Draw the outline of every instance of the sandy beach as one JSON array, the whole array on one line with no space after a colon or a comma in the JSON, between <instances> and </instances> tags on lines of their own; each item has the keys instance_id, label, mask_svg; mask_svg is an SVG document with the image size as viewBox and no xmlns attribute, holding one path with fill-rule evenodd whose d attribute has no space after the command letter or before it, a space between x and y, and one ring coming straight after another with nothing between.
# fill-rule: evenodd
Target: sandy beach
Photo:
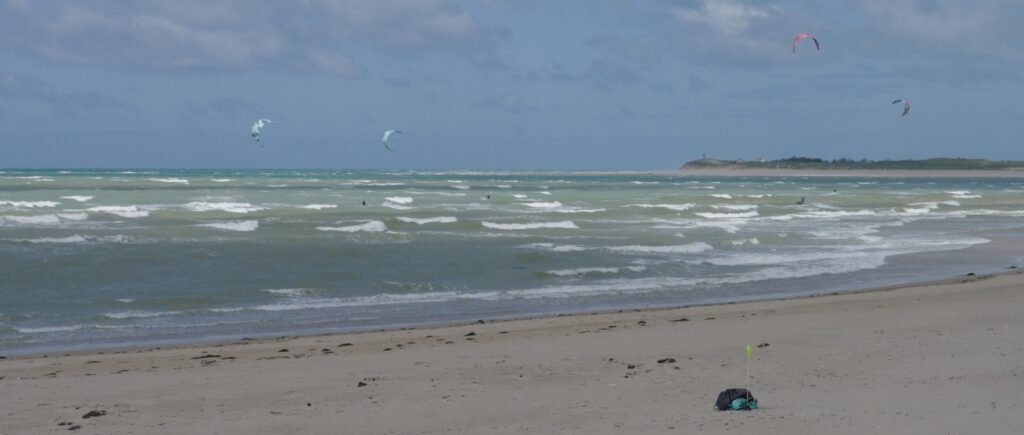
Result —
<instances>
[{"instance_id":1,"label":"sandy beach","mask_svg":"<svg viewBox=\"0 0 1024 435\"><path fill-rule=\"evenodd\" d=\"M806 298L687 308L604 313L467 324L445 327L241 341L221 344L14 357L0 361L0 434L60 433L75 427L88 434L145 434L433 433L780 433L839 434L894 433L1003 434L1024 432L1022 408L1024 385L1024 275L1012 271L1002 275L959 278L936 283ZM744 384L744 345L754 345L751 388L763 407L753 412L715 412L711 407L719 390Z\"/></svg>"}]
</instances>

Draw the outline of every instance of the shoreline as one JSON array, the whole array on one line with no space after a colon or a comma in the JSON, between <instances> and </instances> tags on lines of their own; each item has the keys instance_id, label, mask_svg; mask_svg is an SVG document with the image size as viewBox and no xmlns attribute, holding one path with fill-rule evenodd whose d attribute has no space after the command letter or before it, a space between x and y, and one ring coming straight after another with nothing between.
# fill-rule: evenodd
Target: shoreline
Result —
<instances>
[{"instance_id":1,"label":"shoreline","mask_svg":"<svg viewBox=\"0 0 1024 435\"><path fill-rule=\"evenodd\" d=\"M441 327L236 341L227 343L44 356L25 356L0 360L0 433L43 433L79 424L88 433L212 433L260 435L293 431L316 433L676 433L758 431L769 433L1013 433L1024 401L1018 395L1024 383L1024 320L1017 311L1024 298L1024 269L999 273L780 300L467 323ZM751 388L762 408L745 414L710 410L718 391L743 385L745 345L754 346Z\"/></svg>"},{"instance_id":2,"label":"shoreline","mask_svg":"<svg viewBox=\"0 0 1024 435\"><path fill-rule=\"evenodd\" d=\"M679 169L675 173L685 176L704 176L727 177L761 176L800 177L852 177L875 178L1024 178L1024 171L996 170L848 170L844 169L826 170L782 169L757 169L724 168L720 169Z\"/></svg>"},{"instance_id":3,"label":"shoreline","mask_svg":"<svg viewBox=\"0 0 1024 435\"><path fill-rule=\"evenodd\" d=\"M240 342L253 344L319 338L336 338L369 334L418 330L422 331L464 327L482 323L493 324L538 321L553 319L608 315L627 313L653 313L691 309L805 300L842 296L887 292L989 279L1002 276L1024 275L1024 268L1011 264L998 271L969 275L958 275L942 278L843 290L824 290L805 293L757 298L677 305L634 308L614 308L595 310L587 310L550 314L516 315L467 320L396 324L391 326L336 331L301 333L269 333L241 334L224 337L213 337L196 341L183 341L172 339L134 344L93 347L81 349L67 349L22 353L0 353L0 358L8 360L78 356L94 356L114 353L139 352L168 349L184 350L223 346Z\"/></svg>"}]
</instances>

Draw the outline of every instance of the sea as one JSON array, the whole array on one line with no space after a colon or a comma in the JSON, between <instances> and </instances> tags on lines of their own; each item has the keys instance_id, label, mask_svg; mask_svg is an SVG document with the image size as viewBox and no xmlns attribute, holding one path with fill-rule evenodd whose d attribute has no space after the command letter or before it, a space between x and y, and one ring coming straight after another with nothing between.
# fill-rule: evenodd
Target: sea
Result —
<instances>
[{"instance_id":1,"label":"sea","mask_svg":"<svg viewBox=\"0 0 1024 435\"><path fill-rule=\"evenodd\" d=\"M1004 270L1024 261L1024 178L693 177L671 174L493 171L233 170L0 170L0 354L4 355L401 327L582 312L731 302L833 292Z\"/></svg>"}]
</instances>

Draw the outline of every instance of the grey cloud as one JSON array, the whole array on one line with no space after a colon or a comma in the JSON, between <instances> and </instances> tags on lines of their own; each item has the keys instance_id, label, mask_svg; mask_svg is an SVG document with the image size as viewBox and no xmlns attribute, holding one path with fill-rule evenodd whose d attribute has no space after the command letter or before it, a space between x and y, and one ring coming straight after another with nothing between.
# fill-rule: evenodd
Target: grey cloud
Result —
<instances>
[{"instance_id":1,"label":"grey cloud","mask_svg":"<svg viewBox=\"0 0 1024 435\"><path fill-rule=\"evenodd\" d=\"M618 57L627 61L648 63L649 64L654 63L660 60L663 54L656 42L649 40L628 39L618 36L605 34L601 34L592 37L584 42L584 46L595 48L609 55Z\"/></svg>"},{"instance_id":2,"label":"grey cloud","mask_svg":"<svg viewBox=\"0 0 1024 435\"><path fill-rule=\"evenodd\" d=\"M948 0L931 0L927 1L913 0L859 0L856 4L870 17L877 33L883 37L897 37L901 42L919 46L926 46L946 52L966 52L974 55L1019 62L1024 62L1024 52L1019 48L1024 41L1018 29L1020 23L1024 18L1024 3L995 0L979 0L968 2Z\"/></svg>"},{"instance_id":3,"label":"grey cloud","mask_svg":"<svg viewBox=\"0 0 1024 435\"><path fill-rule=\"evenodd\" d=\"M515 114L534 113L541 111L537 106L526 103L523 98L518 95L507 92L499 94L485 96L478 101L476 106L480 108L489 108Z\"/></svg>"},{"instance_id":4,"label":"grey cloud","mask_svg":"<svg viewBox=\"0 0 1024 435\"><path fill-rule=\"evenodd\" d=\"M59 115L76 115L101 111L121 111L133 109L133 107L114 98L97 92L73 92L67 93L59 91L50 85L35 78L23 76L7 72L0 71L0 97L34 102L42 105Z\"/></svg>"},{"instance_id":5,"label":"grey cloud","mask_svg":"<svg viewBox=\"0 0 1024 435\"><path fill-rule=\"evenodd\" d=\"M216 98L212 100L204 102L186 102L183 106L186 116L197 118L224 117L233 117L244 116L255 117L266 116L266 109L258 103L239 98L227 97L223 98Z\"/></svg>"},{"instance_id":6,"label":"grey cloud","mask_svg":"<svg viewBox=\"0 0 1024 435\"><path fill-rule=\"evenodd\" d=\"M697 91L707 90L711 88L711 82L700 77L692 74L687 77L687 79L690 90Z\"/></svg>"},{"instance_id":7,"label":"grey cloud","mask_svg":"<svg viewBox=\"0 0 1024 435\"><path fill-rule=\"evenodd\" d=\"M410 88L416 83L435 85L446 85L450 84L447 80L435 77L426 73L416 71L409 67L404 74L382 75L381 78L382 83L397 88Z\"/></svg>"},{"instance_id":8,"label":"grey cloud","mask_svg":"<svg viewBox=\"0 0 1024 435\"><path fill-rule=\"evenodd\" d=\"M601 90L607 90L614 86L639 84L646 81L640 72L627 64L604 58L595 59L583 72L573 74L565 71L557 65L554 71L548 74L549 79L557 82L574 83L589 83Z\"/></svg>"},{"instance_id":9,"label":"grey cloud","mask_svg":"<svg viewBox=\"0 0 1024 435\"><path fill-rule=\"evenodd\" d=\"M21 54L85 65L166 70L197 69L239 69L249 67L275 67L286 70L311 71L357 78L363 71L351 56L351 44L398 56L416 56L422 53L447 53L460 56L476 56L489 53L494 47L495 37L470 14L450 0L359 0L286 2L229 0L186 0L124 3L120 1L104 0L93 2L8 2L0 5L0 47Z\"/></svg>"}]
</instances>

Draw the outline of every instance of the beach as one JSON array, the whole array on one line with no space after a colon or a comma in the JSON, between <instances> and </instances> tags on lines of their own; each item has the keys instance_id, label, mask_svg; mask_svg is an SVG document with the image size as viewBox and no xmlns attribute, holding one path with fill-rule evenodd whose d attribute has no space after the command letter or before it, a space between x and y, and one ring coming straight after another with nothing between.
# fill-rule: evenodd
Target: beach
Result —
<instances>
[{"instance_id":1,"label":"beach","mask_svg":"<svg viewBox=\"0 0 1024 435\"><path fill-rule=\"evenodd\" d=\"M0 360L0 434L56 433L78 425L83 433L167 433L270 434L289 433L589 433L800 433L819 434L906 433L995 434L1021 433L1024 380L1024 276L1016 271L998 275L966 276L937 282L822 296L682 308L626 311L471 323L441 327L235 341L213 344L19 356ZM762 407L752 412L718 412L711 409L719 390L744 386L746 345L753 346L750 387Z\"/></svg>"}]
</instances>

